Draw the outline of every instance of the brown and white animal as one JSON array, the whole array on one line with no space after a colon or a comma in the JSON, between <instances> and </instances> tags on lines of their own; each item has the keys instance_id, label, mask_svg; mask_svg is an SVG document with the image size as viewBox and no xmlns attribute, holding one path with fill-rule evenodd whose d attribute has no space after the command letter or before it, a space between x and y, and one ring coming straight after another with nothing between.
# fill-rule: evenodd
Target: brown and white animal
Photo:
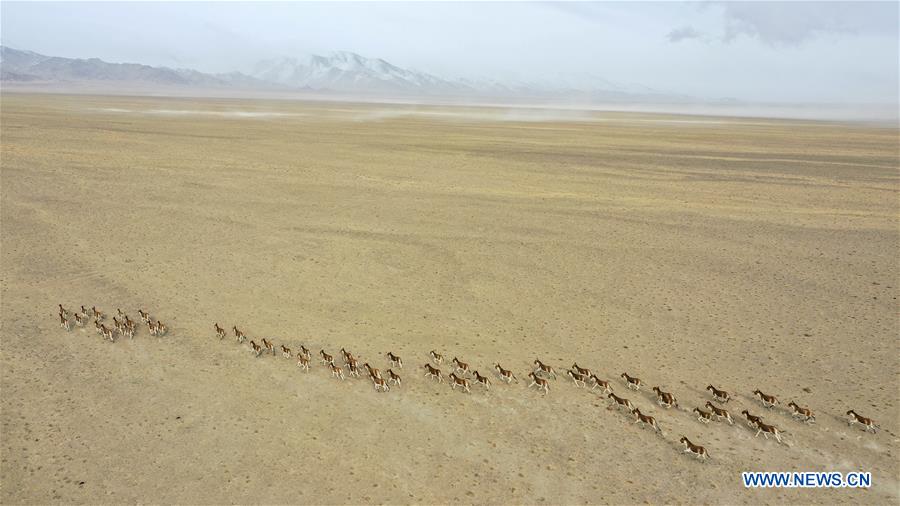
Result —
<instances>
[{"instance_id":1,"label":"brown and white animal","mask_svg":"<svg viewBox=\"0 0 900 506\"><path fill-rule=\"evenodd\" d=\"M657 403L666 408L677 407L678 405L677 400L672 393L662 391L657 385L657 387L653 387L653 391L657 394Z\"/></svg>"},{"instance_id":2,"label":"brown and white animal","mask_svg":"<svg viewBox=\"0 0 900 506\"><path fill-rule=\"evenodd\" d=\"M80 327L83 327L85 323L85 318L79 313L75 313L74 316L75 324Z\"/></svg>"},{"instance_id":3,"label":"brown and white animal","mask_svg":"<svg viewBox=\"0 0 900 506\"><path fill-rule=\"evenodd\" d=\"M91 309L92 311L92 316L95 320L102 321L105 315L94 306L93 305Z\"/></svg>"},{"instance_id":4,"label":"brown and white animal","mask_svg":"<svg viewBox=\"0 0 900 506\"><path fill-rule=\"evenodd\" d=\"M436 364L442 364L443 360L443 356L435 351L433 349L431 352L430 350L430 355Z\"/></svg>"},{"instance_id":5,"label":"brown and white animal","mask_svg":"<svg viewBox=\"0 0 900 506\"><path fill-rule=\"evenodd\" d=\"M81 305L81 313L80 313L84 319L87 319L89 317L89 313L87 309L86 309L84 305Z\"/></svg>"},{"instance_id":6,"label":"brown and white animal","mask_svg":"<svg viewBox=\"0 0 900 506\"><path fill-rule=\"evenodd\" d=\"M614 393L611 392L606 396L611 399L616 403L616 407L625 407L630 411L634 409L634 407L628 399L616 396Z\"/></svg>"},{"instance_id":7,"label":"brown and white animal","mask_svg":"<svg viewBox=\"0 0 900 506\"><path fill-rule=\"evenodd\" d=\"M270 340L269 342L266 338L262 338L262 344L264 348L265 348L267 352L271 352L272 355L275 355L275 350L274 345Z\"/></svg>"},{"instance_id":8,"label":"brown and white animal","mask_svg":"<svg viewBox=\"0 0 900 506\"><path fill-rule=\"evenodd\" d=\"M401 368L403 367L401 358L399 356L395 355L391 352L388 352L386 356L389 360L392 366L395 366Z\"/></svg>"},{"instance_id":9,"label":"brown and white animal","mask_svg":"<svg viewBox=\"0 0 900 506\"><path fill-rule=\"evenodd\" d=\"M455 371L462 372L460 373L466 374L470 372L469 364L461 362L458 358L454 357L452 362L456 367Z\"/></svg>"},{"instance_id":10,"label":"brown and white animal","mask_svg":"<svg viewBox=\"0 0 900 506\"><path fill-rule=\"evenodd\" d=\"M301 345L300 345L300 353L302 353L308 360L310 357L310 352L305 346Z\"/></svg>"},{"instance_id":11,"label":"brown and white animal","mask_svg":"<svg viewBox=\"0 0 900 506\"><path fill-rule=\"evenodd\" d=\"M767 440L769 434L775 435L774 436L779 443L783 443L781 435L784 431L781 430L772 425L765 424L761 421L756 421L755 426L757 429L756 438L761 432Z\"/></svg>"},{"instance_id":12,"label":"brown and white animal","mask_svg":"<svg viewBox=\"0 0 900 506\"><path fill-rule=\"evenodd\" d=\"M282 353L284 358L288 358L288 359L292 357L292 353L291 349L283 345L279 346L281 347Z\"/></svg>"},{"instance_id":13,"label":"brown and white animal","mask_svg":"<svg viewBox=\"0 0 900 506\"><path fill-rule=\"evenodd\" d=\"M350 360L354 358L353 355L342 347L340 351L343 357L345 364L349 362Z\"/></svg>"},{"instance_id":14,"label":"brown and white animal","mask_svg":"<svg viewBox=\"0 0 900 506\"><path fill-rule=\"evenodd\" d=\"M767 408L771 408L778 404L778 399L774 396L765 394L758 389L752 393L759 398L763 405Z\"/></svg>"},{"instance_id":15,"label":"brown and white animal","mask_svg":"<svg viewBox=\"0 0 900 506\"><path fill-rule=\"evenodd\" d=\"M68 311L61 305L63 304L58 304L59 309L59 313L63 318L67 318L68 316Z\"/></svg>"},{"instance_id":16,"label":"brown and white animal","mask_svg":"<svg viewBox=\"0 0 900 506\"><path fill-rule=\"evenodd\" d=\"M554 369L550 366L543 363L538 359L535 359L534 363L533 363L536 368L535 372L539 371L552 376L554 379L558 377L557 376Z\"/></svg>"},{"instance_id":17,"label":"brown and white animal","mask_svg":"<svg viewBox=\"0 0 900 506\"><path fill-rule=\"evenodd\" d=\"M573 363L572 370L586 377L590 377L592 374L591 370L587 368L583 368L578 366L577 363Z\"/></svg>"},{"instance_id":18,"label":"brown and white animal","mask_svg":"<svg viewBox=\"0 0 900 506\"><path fill-rule=\"evenodd\" d=\"M61 313L59 315L60 322L60 326L66 330L68 332L71 328L69 320Z\"/></svg>"},{"instance_id":19,"label":"brown and white animal","mask_svg":"<svg viewBox=\"0 0 900 506\"><path fill-rule=\"evenodd\" d=\"M529 376L533 381L528 385L529 389L532 386L537 386L539 390L543 391L545 395L549 392L549 381L545 379L538 376L535 372L530 372Z\"/></svg>"},{"instance_id":20,"label":"brown and white animal","mask_svg":"<svg viewBox=\"0 0 900 506\"><path fill-rule=\"evenodd\" d=\"M508 383L509 385L514 379L518 384L518 380L511 370L505 369L497 363L495 363L494 367L502 379Z\"/></svg>"},{"instance_id":21,"label":"brown and white animal","mask_svg":"<svg viewBox=\"0 0 900 506\"><path fill-rule=\"evenodd\" d=\"M662 432L654 417L647 415L642 414L638 408L634 408L631 413L635 415L636 419L635 423L646 424L654 428L658 432Z\"/></svg>"},{"instance_id":22,"label":"brown and white animal","mask_svg":"<svg viewBox=\"0 0 900 506\"><path fill-rule=\"evenodd\" d=\"M592 373L589 379L594 383L592 390L600 386L606 394L612 392L612 389L607 381L603 380L596 376L597 375Z\"/></svg>"},{"instance_id":23,"label":"brown and white animal","mask_svg":"<svg viewBox=\"0 0 900 506\"><path fill-rule=\"evenodd\" d=\"M754 428L756 424L762 422L762 417L756 416L749 413L748 410L744 410L740 413L747 419L747 423L749 427Z\"/></svg>"},{"instance_id":24,"label":"brown and white animal","mask_svg":"<svg viewBox=\"0 0 900 506\"><path fill-rule=\"evenodd\" d=\"M157 320L155 324L156 330L156 335L158 336L162 336L166 334L167 332L167 328L161 321Z\"/></svg>"},{"instance_id":25,"label":"brown and white animal","mask_svg":"<svg viewBox=\"0 0 900 506\"><path fill-rule=\"evenodd\" d=\"M309 357L301 353L297 353L297 358L298 360L297 365L302 368L309 372L310 365L310 361Z\"/></svg>"},{"instance_id":26,"label":"brown and white animal","mask_svg":"<svg viewBox=\"0 0 900 506\"><path fill-rule=\"evenodd\" d=\"M582 374L573 370L568 370L567 373L573 380L573 381L576 386L583 387L586 385L586 377Z\"/></svg>"},{"instance_id":27,"label":"brown and white animal","mask_svg":"<svg viewBox=\"0 0 900 506\"><path fill-rule=\"evenodd\" d=\"M477 384L481 384L483 386L488 390L490 390L490 379L486 376L482 376L477 370L473 372L474 379Z\"/></svg>"},{"instance_id":28,"label":"brown and white animal","mask_svg":"<svg viewBox=\"0 0 900 506\"><path fill-rule=\"evenodd\" d=\"M682 436L680 441L685 447L685 453L690 453L694 455L700 459L706 459L710 457L706 449L702 446L696 445L691 442L687 437Z\"/></svg>"},{"instance_id":29,"label":"brown and white animal","mask_svg":"<svg viewBox=\"0 0 900 506\"><path fill-rule=\"evenodd\" d=\"M712 385L708 385L706 389L712 393L714 400L723 403L730 401L730 396L726 391L718 389Z\"/></svg>"},{"instance_id":30,"label":"brown and white animal","mask_svg":"<svg viewBox=\"0 0 900 506\"><path fill-rule=\"evenodd\" d=\"M389 369L386 371L388 375L388 383L392 382L397 385L396 386L400 387L401 385L401 377L396 373L391 370L393 369Z\"/></svg>"},{"instance_id":31,"label":"brown and white animal","mask_svg":"<svg viewBox=\"0 0 900 506\"><path fill-rule=\"evenodd\" d=\"M793 401L788 403L788 407L792 408L792 417L799 417L802 421L810 423L815 422L815 418L814 414L810 409L800 406Z\"/></svg>"},{"instance_id":32,"label":"brown and white animal","mask_svg":"<svg viewBox=\"0 0 900 506\"><path fill-rule=\"evenodd\" d=\"M862 425L866 430L875 433L877 428L880 428L873 419L862 416L857 413L852 409L847 411L846 415L850 417L848 421L848 425L852 425L855 423Z\"/></svg>"},{"instance_id":33,"label":"brown and white animal","mask_svg":"<svg viewBox=\"0 0 900 506\"><path fill-rule=\"evenodd\" d=\"M380 377L376 377L372 376L371 378L373 382L376 391L382 390L380 391L386 392L390 390L388 383L384 379Z\"/></svg>"},{"instance_id":34,"label":"brown and white animal","mask_svg":"<svg viewBox=\"0 0 900 506\"><path fill-rule=\"evenodd\" d=\"M425 377L430 377L436 379L440 382L442 382L443 378L441 370L430 365L426 363L423 367L426 369Z\"/></svg>"},{"instance_id":35,"label":"brown and white animal","mask_svg":"<svg viewBox=\"0 0 900 506\"><path fill-rule=\"evenodd\" d=\"M337 377L343 381L345 378L343 372L343 368L331 363L330 366L332 373L333 377Z\"/></svg>"},{"instance_id":36,"label":"brown and white animal","mask_svg":"<svg viewBox=\"0 0 900 506\"><path fill-rule=\"evenodd\" d=\"M627 387L638 391L643 384L639 378L630 376L626 373L622 373L621 376L626 382Z\"/></svg>"},{"instance_id":37,"label":"brown and white animal","mask_svg":"<svg viewBox=\"0 0 900 506\"><path fill-rule=\"evenodd\" d=\"M734 425L734 421L730 414L727 410L718 407L714 405L708 400L705 405L710 409L716 417L720 420L724 419L730 424Z\"/></svg>"},{"instance_id":38,"label":"brown and white animal","mask_svg":"<svg viewBox=\"0 0 900 506\"><path fill-rule=\"evenodd\" d=\"M325 365L334 365L334 360L332 355L328 354L322 349L320 351L320 355L324 366Z\"/></svg>"},{"instance_id":39,"label":"brown and white animal","mask_svg":"<svg viewBox=\"0 0 900 506\"><path fill-rule=\"evenodd\" d=\"M245 334L241 331L235 326L233 326L233 331L237 340L241 343L243 343L246 338Z\"/></svg>"},{"instance_id":40,"label":"brown and white animal","mask_svg":"<svg viewBox=\"0 0 900 506\"><path fill-rule=\"evenodd\" d=\"M141 309L138 309L138 312L143 322L145 323L149 322L150 318L150 317L149 313L145 312Z\"/></svg>"},{"instance_id":41,"label":"brown and white animal","mask_svg":"<svg viewBox=\"0 0 900 506\"><path fill-rule=\"evenodd\" d=\"M113 329L109 328L106 328L105 325L101 325L101 328L103 337L113 342L115 341L115 337Z\"/></svg>"},{"instance_id":42,"label":"brown and white animal","mask_svg":"<svg viewBox=\"0 0 900 506\"><path fill-rule=\"evenodd\" d=\"M376 368L374 368L367 363L365 363L364 366L367 370L370 377L375 378L382 378L380 371Z\"/></svg>"},{"instance_id":43,"label":"brown and white animal","mask_svg":"<svg viewBox=\"0 0 900 506\"><path fill-rule=\"evenodd\" d=\"M251 349L255 354L257 358L261 355L263 348L252 340L250 342Z\"/></svg>"},{"instance_id":44,"label":"brown and white animal","mask_svg":"<svg viewBox=\"0 0 900 506\"><path fill-rule=\"evenodd\" d=\"M217 324L219 323L215 323L214 325L216 333L219 338L219 339L223 339L226 335L226 331Z\"/></svg>"},{"instance_id":45,"label":"brown and white animal","mask_svg":"<svg viewBox=\"0 0 900 506\"><path fill-rule=\"evenodd\" d=\"M352 377L360 377L360 372L358 362L355 358L353 360L347 363L346 365L348 369L348 375Z\"/></svg>"},{"instance_id":46,"label":"brown and white animal","mask_svg":"<svg viewBox=\"0 0 900 506\"><path fill-rule=\"evenodd\" d=\"M468 379L463 378L459 377L452 371L449 375L449 380L451 388L454 389L458 386L462 388L466 393L470 393L470 388Z\"/></svg>"},{"instance_id":47,"label":"brown and white animal","mask_svg":"<svg viewBox=\"0 0 900 506\"><path fill-rule=\"evenodd\" d=\"M701 423L708 424L712 419L712 412L705 411L698 407L695 407L692 412L698 414L698 421L703 422Z\"/></svg>"},{"instance_id":48,"label":"brown and white animal","mask_svg":"<svg viewBox=\"0 0 900 506\"><path fill-rule=\"evenodd\" d=\"M131 339L134 339L134 331L135 333L134 321L128 319L127 315L124 322L122 322L122 335L127 336Z\"/></svg>"}]
</instances>

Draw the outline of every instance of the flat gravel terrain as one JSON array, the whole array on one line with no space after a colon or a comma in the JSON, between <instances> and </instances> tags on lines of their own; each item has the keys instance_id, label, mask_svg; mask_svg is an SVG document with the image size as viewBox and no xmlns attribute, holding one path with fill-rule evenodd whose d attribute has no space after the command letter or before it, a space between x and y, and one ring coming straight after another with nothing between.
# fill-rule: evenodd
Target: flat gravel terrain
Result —
<instances>
[{"instance_id":1,"label":"flat gravel terrain","mask_svg":"<svg viewBox=\"0 0 900 506\"><path fill-rule=\"evenodd\" d=\"M873 126L768 120L540 110L281 101L3 94L0 116L0 258L2 262L2 340L0 344L0 504L97 503L480 503L895 504L900 493L900 427L898 130ZM98 307L110 325L118 307L137 320L140 307L168 325L168 335L153 338L142 324L133 340L104 341L91 327L60 329L56 305ZM871 489L744 489L741 471L872 471ZM366 378L339 381L315 358L321 348L338 358L342 347L385 372L389 350L404 358L403 385L378 394ZM594 390L577 388L564 372L575 362L592 370L660 424L663 434L642 427ZM423 377L430 349L444 354L443 374L454 356L491 378L491 390L475 385L469 395ZM729 391L735 424L701 424L689 411L709 401L708 384ZM786 431L783 444L755 436L739 413L745 409ZM544 396L525 381L537 357L561 374ZM230 333L233 324L255 341L273 340L278 353L256 357ZM847 425L844 413L851 408L879 423L877 435ZM313 351L312 369L305 373L277 347ZM706 447L712 458L702 463L681 451L680 436ZM793 420L786 406L792 400L816 412L814 425ZM656 404L653 385L675 394L681 407L667 410ZM491 367L498 362L518 375L519 384L504 385ZM755 388L778 397L781 405L767 410L751 395ZM643 380L645 388L630 392L619 377L624 371ZM216 321L230 332L220 341L212 328Z\"/></svg>"}]
</instances>

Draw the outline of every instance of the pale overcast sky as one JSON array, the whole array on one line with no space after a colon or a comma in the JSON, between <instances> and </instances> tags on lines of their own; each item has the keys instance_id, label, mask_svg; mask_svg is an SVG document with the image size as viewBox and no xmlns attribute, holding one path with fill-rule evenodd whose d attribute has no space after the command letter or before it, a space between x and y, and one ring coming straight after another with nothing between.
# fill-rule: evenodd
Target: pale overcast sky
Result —
<instances>
[{"instance_id":1,"label":"pale overcast sky","mask_svg":"<svg viewBox=\"0 0 900 506\"><path fill-rule=\"evenodd\" d=\"M793 102L898 103L898 28L900 9L897 2L850 2L550 3L375 2L355 3L32 3L0 2L2 44L50 55L194 68L211 72L243 70L259 59L346 50L446 77L491 78L551 81L559 74L591 74L618 82L637 83L660 90L708 98L732 97L752 101Z\"/></svg>"}]
</instances>

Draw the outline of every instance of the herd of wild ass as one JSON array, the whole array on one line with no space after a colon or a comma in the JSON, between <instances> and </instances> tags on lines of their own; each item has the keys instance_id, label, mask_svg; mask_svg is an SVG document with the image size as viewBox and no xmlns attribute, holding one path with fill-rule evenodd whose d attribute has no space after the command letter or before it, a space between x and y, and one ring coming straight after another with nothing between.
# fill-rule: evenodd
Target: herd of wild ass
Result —
<instances>
[{"instance_id":1,"label":"herd of wild ass","mask_svg":"<svg viewBox=\"0 0 900 506\"><path fill-rule=\"evenodd\" d=\"M321 349L318 354L322 364L329 369L333 377L344 380L348 377L360 377L364 368L376 391L388 392L392 386L401 387L401 376L392 368L403 369L403 359L391 352L385 353L391 367L382 375L380 370L366 362L361 365L351 352L341 347L342 365L336 365L334 356ZM134 338L137 324L119 308L110 328L103 321L107 316L95 307L72 312L59 305L59 325L67 331L72 329L72 322L79 327L85 327L91 320L98 334L113 343L118 336ZM586 387L589 383L592 390L599 388L616 408L623 408L635 418L635 423L648 426L663 434L655 417L645 414L628 399L615 394L609 382L600 378L589 369L574 363L566 373L577 387ZM490 390L491 382L488 377L471 368L469 364L454 357L448 367L451 371L446 377L451 388L470 393L474 384ZM704 407L695 407L691 412L700 422L707 424L713 421L724 421L734 425L732 414L723 407L732 398L727 391L708 385L706 389L717 404L707 401ZM533 368L528 374L529 388L535 387L546 395L550 391L550 380L559 378L553 367L535 358ZM740 413L745 417L749 427L766 438L773 436L779 443L783 443L782 435L785 431L764 422L762 416L753 415L746 408ZM430 361L423 364L424 376L443 383L445 376L441 368L445 356L433 350L429 352ZM297 365L306 372L310 371L311 353L303 344L295 355L286 345L279 345L283 358L297 359ZM152 336L164 336L169 329L160 321L152 319L148 312L139 309L138 314ZM868 431L875 433L878 426L873 419L865 417L852 410L846 412L848 425L858 424ZM673 393L664 391L659 386L651 388L657 398L657 403L664 408L680 408ZM816 421L813 411L792 401L787 404L793 417L807 423ZM276 354L275 342L261 337L261 344L249 339L250 350L258 358L264 353ZM684 451L702 459L707 459L709 454L705 447L693 443L683 435L679 441L685 447ZM507 384L520 381L513 372L496 362L493 366L499 380ZM757 389L752 393L766 409L771 409L780 403L778 399ZM628 389L639 390L645 385L639 378L622 372L621 377ZM235 339L243 344L248 337L235 325L231 329ZM215 335L221 340L227 337L227 330L214 323Z\"/></svg>"}]
</instances>

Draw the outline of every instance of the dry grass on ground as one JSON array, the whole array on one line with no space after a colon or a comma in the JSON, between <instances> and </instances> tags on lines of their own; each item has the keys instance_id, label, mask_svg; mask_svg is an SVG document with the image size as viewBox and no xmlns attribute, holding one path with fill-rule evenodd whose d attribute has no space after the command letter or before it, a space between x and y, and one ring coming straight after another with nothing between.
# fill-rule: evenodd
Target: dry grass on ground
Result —
<instances>
[{"instance_id":1,"label":"dry grass on ground","mask_svg":"<svg viewBox=\"0 0 900 506\"><path fill-rule=\"evenodd\" d=\"M0 503L160 503L638 503L895 503L898 496L898 173L897 130L818 123L601 114L588 117L505 110L285 102L55 96L5 94L2 98L2 454ZM663 410L646 390L626 396L658 419L665 436L640 428L597 396L560 378L545 397L521 384L494 388L465 395L422 378L421 367L432 348L467 361L484 374L496 360L523 378L536 356L562 370L577 360L627 393L618 376L623 370L675 393L684 410ZM377 395L365 380L334 381L320 364L307 375L281 356L254 358L243 345L213 338L213 322L296 348L301 344L335 353L344 346L384 370L390 349L405 358L404 387ZM104 342L90 330L62 331L54 317L57 305L96 305L104 310L147 308L171 327L167 337ZM744 490L741 470L872 471L872 490ZM787 446L755 437L746 425L700 424L686 411L704 403L709 382L733 392L732 413L747 408L787 431ZM749 394L756 388L811 407L819 416L814 426L792 421L784 408L766 412ZM873 435L848 427L840 417L849 407L878 420L885 430ZM676 439L683 434L708 448L713 459L702 464L682 453Z\"/></svg>"}]
</instances>

